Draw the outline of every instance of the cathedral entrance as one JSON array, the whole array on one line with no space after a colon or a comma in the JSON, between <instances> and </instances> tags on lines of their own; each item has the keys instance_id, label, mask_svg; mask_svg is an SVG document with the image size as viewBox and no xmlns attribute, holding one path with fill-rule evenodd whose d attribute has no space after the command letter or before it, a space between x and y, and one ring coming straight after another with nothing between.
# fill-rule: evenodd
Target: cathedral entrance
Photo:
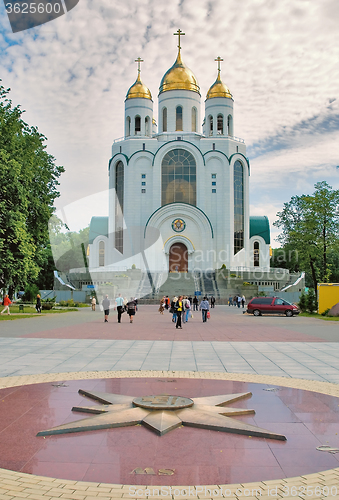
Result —
<instances>
[{"instance_id":1,"label":"cathedral entrance","mask_svg":"<svg viewBox=\"0 0 339 500\"><path fill-rule=\"evenodd\" d=\"M170 248L169 253L169 272L188 272L188 251L186 245L180 242L178 242L173 244Z\"/></svg>"}]
</instances>

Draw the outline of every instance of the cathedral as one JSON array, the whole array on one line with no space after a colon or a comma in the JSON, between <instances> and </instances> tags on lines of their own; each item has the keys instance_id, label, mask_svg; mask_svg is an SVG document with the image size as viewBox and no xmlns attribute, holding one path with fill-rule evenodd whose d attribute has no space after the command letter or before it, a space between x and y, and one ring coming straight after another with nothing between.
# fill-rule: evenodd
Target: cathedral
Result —
<instances>
[{"instance_id":1,"label":"cathedral","mask_svg":"<svg viewBox=\"0 0 339 500\"><path fill-rule=\"evenodd\" d=\"M88 261L89 270L97 273L133 269L186 273L197 270L206 271L225 267L230 270L268 271L270 266L270 229L267 217L249 216L249 188L250 166L244 141L235 135L234 99L230 90L221 78L221 57L215 59L218 64L217 77L206 94L204 110L201 109L201 91L196 76L183 62L180 37L184 34L178 29L178 52L175 62L165 73L160 83L158 97L158 119L154 117L153 100L151 92L141 79L140 64L142 60L138 57L138 72L136 80L127 92L125 100L124 137L114 141L109 166L109 217L93 217L90 226Z\"/></svg>"}]
</instances>

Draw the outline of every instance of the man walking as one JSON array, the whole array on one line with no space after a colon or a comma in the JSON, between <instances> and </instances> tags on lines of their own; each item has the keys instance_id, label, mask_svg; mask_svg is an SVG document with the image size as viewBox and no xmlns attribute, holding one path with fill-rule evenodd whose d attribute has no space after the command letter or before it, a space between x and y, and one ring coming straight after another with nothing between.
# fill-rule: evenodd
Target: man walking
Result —
<instances>
[{"instance_id":1,"label":"man walking","mask_svg":"<svg viewBox=\"0 0 339 500\"><path fill-rule=\"evenodd\" d=\"M102 302L102 306L104 311L104 322L108 322L108 318L110 306L110 300L108 299L108 295L106 295Z\"/></svg>"},{"instance_id":2,"label":"man walking","mask_svg":"<svg viewBox=\"0 0 339 500\"><path fill-rule=\"evenodd\" d=\"M207 298L208 297L204 297L204 298L201 302L199 308L202 312L202 321L205 322L207 321L207 313L209 310L209 304Z\"/></svg>"},{"instance_id":3,"label":"man walking","mask_svg":"<svg viewBox=\"0 0 339 500\"><path fill-rule=\"evenodd\" d=\"M119 295L116 299L116 303L118 315L118 323L121 323L121 318L123 310L124 305L124 301L120 293Z\"/></svg>"}]
</instances>

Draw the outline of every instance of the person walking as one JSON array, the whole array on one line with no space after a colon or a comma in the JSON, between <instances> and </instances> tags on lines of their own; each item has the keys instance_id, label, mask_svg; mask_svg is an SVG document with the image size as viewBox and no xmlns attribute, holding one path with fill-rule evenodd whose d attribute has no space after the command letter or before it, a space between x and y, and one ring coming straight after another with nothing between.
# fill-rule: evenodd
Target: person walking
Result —
<instances>
[{"instance_id":1,"label":"person walking","mask_svg":"<svg viewBox=\"0 0 339 500\"><path fill-rule=\"evenodd\" d=\"M168 296L166 296L165 299L165 308L167 311L170 307L170 300Z\"/></svg>"},{"instance_id":2,"label":"person walking","mask_svg":"<svg viewBox=\"0 0 339 500\"><path fill-rule=\"evenodd\" d=\"M96 309L96 299L94 295L91 300L91 303L92 311L95 311Z\"/></svg>"},{"instance_id":3,"label":"person walking","mask_svg":"<svg viewBox=\"0 0 339 500\"><path fill-rule=\"evenodd\" d=\"M244 295L243 295L241 300L242 308L244 308L246 301L246 299Z\"/></svg>"},{"instance_id":4,"label":"person walking","mask_svg":"<svg viewBox=\"0 0 339 500\"><path fill-rule=\"evenodd\" d=\"M215 304L216 300L214 296L212 295L210 299L211 307L212 308L216 307L215 306Z\"/></svg>"},{"instance_id":5,"label":"person walking","mask_svg":"<svg viewBox=\"0 0 339 500\"><path fill-rule=\"evenodd\" d=\"M178 297L174 296L171 303L170 311L172 314L172 322L176 323L177 319L176 304Z\"/></svg>"},{"instance_id":6,"label":"person walking","mask_svg":"<svg viewBox=\"0 0 339 500\"><path fill-rule=\"evenodd\" d=\"M1 312L2 315L7 309L7 314L10 315L10 312L9 307L12 303L10 299L9 298L8 294L6 294L3 301L3 304L5 307Z\"/></svg>"},{"instance_id":7,"label":"person walking","mask_svg":"<svg viewBox=\"0 0 339 500\"><path fill-rule=\"evenodd\" d=\"M129 315L130 319L130 323L133 323L133 319L136 312L136 305L135 298L134 300L132 296L130 300L127 304L127 314Z\"/></svg>"},{"instance_id":8,"label":"person walking","mask_svg":"<svg viewBox=\"0 0 339 500\"><path fill-rule=\"evenodd\" d=\"M121 296L121 294L119 294L119 295L115 300L117 309L118 317L118 323L121 323L121 317L123 312L124 306L124 300Z\"/></svg>"},{"instance_id":9,"label":"person walking","mask_svg":"<svg viewBox=\"0 0 339 500\"><path fill-rule=\"evenodd\" d=\"M184 296L180 295L175 305L176 313L177 314L176 329L182 329L181 318L182 320L183 304L183 297Z\"/></svg>"},{"instance_id":10,"label":"person walking","mask_svg":"<svg viewBox=\"0 0 339 500\"><path fill-rule=\"evenodd\" d=\"M184 311L183 313L185 318L185 322L188 322L189 315L191 308L191 303L189 299L189 298L186 297L184 309Z\"/></svg>"},{"instance_id":11,"label":"person walking","mask_svg":"<svg viewBox=\"0 0 339 500\"><path fill-rule=\"evenodd\" d=\"M159 310L158 308L159 313L163 315L164 314L165 302L165 297L163 297L160 301Z\"/></svg>"},{"instance_id":12,"label":"person walking","mask_svg":"<svg viewBox=\"0 0 339 500\"><path fill-rule=\"evenodd\" d=\"M110 307L110 300L108 299L108 295L106 295L102 302L102 306L104 311L104 322L108 322L109 311Z\"/></svg>"},{"instance_id":13,"label":"person walking","mask_svg":"<svg viewBox=\"0 0 339 500\"><path fill-rule=\"evenodd\" d=\"M229 296L228 305L231 306L233 305L233 299L231 295Z\"/></svg>"},{"instance_id":14,"label":"person walking","mask_svg":"<svg viewBox=\"0 0 339 500\"><path fill-rule=\"evenodd\" d=\"M41 313L41 298L39 294L37 294L36 307L37 312L40 313Z\"/></svg>"},{"instance_id":15,"label":"person walking","mask_svg":"<svg viewBox=\"0 0 339 500\"><path fill-rule=\"evenodd\" d=\"M237 297L237 305L239 309L241 304L242 299L240 295L238 296Z\"/></svg>"},{"instance_id":16,"label":"person walking","mask_svg":"<svg viewBox=\"0 0 339 500\"><path fill-rule=\"evenodd\" d=\"M193 309L194 311L198 311L198 306L199 302L197 296L195 295L193 299Z\"/></svg>"},{"instance_id":17,"label":"person walking","mask_svg":"<svg viewBox=\"0 0 339 500\"><path fill-rule=\"evenodd\" d=\"M202 312L202 321L205 322L207 321L207 313L209 310L209 303L207 299L207 297L203 297L205 298L201 301L199 308Z\"/></svg>"}]
</instances>

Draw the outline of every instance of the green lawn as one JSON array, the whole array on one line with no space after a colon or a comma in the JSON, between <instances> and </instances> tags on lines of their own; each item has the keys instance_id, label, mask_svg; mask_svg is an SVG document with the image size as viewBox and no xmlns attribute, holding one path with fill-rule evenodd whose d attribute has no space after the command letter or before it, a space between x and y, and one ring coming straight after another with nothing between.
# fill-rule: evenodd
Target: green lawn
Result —
<instances>
[{"instance_id":1,"label":"green lawn","mask_svg":"<svg viewBox=\"0 0 339 500\"><path fill-rule=\"evenodd\" d=\"M339 317L328 317L320 315L321 314L304 312L298 316L315 318L327 321L339 321Z\"/></svg>"},{"instance_id":2,"label":"green lawn","mask_svg":"<svg viewBox=\"0 0 339 500\"><path fill-rule=\"evenodd\" d=\"M75 308L56 309L48 310L43 310L41 314L38 314L34 306L24 306L24 312L19 312L19 305L15 305L10 307L10 316L6 312L0 316L0 321L6 320L10 320L23 319L32 317L43 316L51 314L67 313L68 312L76 311L79 309ZM3 310L3 306L1 306L1 310Z\"/></svg>"}]
</instances>

